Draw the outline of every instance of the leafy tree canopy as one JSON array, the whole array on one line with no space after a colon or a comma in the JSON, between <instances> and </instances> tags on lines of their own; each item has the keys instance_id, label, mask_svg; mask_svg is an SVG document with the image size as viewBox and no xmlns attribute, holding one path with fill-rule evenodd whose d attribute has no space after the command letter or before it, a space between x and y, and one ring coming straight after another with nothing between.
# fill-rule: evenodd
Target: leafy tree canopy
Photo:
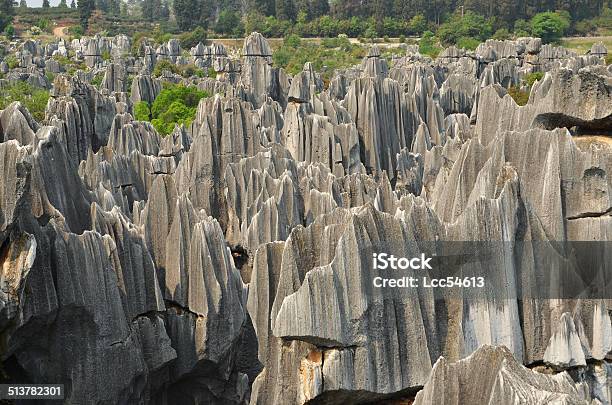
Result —
<instances>
[{"instance_id":1,"label":"leafy tree canopy","mask_svg":"<svg viewBox=\"0 0 612 405\"><path fill-rule=\"evenodd\" d=\"M531 30L534 35L540 37L544 43L558 42L570 25L569 15L561 12L543 12L535 15L531 20Z\"/></svg>"},{"instance_id":2,"label":"leafy tree canopy","mask_svg":"<svg viewBox=\"0 0 612 405\"><path fill-rule=\"evenodd\" d=\"M210 96L207 92L199 90L193 86L188 87L180 85L165 85L165 87L156 98L150 107L146 102L139 102L134 107L134 115L137 120L146 121L150 121L156 129L162 135L168 135L174 130L175 124L189 126L195 117L196 111L200 100Z\"/></svg>"}]
</instances>

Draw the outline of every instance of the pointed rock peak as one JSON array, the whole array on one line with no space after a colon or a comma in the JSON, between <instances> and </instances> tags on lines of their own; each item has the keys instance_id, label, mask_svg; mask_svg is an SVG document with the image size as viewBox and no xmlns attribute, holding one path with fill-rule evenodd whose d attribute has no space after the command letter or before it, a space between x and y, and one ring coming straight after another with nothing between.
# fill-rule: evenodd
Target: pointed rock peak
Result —
<instances>
[{"instance_id":1,"label":"pointed rock peak","mask_svg":"<svg viewBox=\"0 0 612 405\"><path fill-rule=\"evenodd\" d=\"M567 311L561 315L555 331L550 339L544 355L544 362L549 364L555 367L564 368L579 366L586 366L586 361L582 345L572 316Z\"/></svg>"},{"instance_id":2,"label":"pointed rock peak","mask_svg":"<svg viewBox=\"0 0 612 405\"><path fill-rule=\"evenodd\" d=\"M263 36L263 35L257 32L253 32L245 39L243 49L243 56L255 56L268 57L272 56L272 51L270 46L267 40Z\"/></svg>"}]
</instances>

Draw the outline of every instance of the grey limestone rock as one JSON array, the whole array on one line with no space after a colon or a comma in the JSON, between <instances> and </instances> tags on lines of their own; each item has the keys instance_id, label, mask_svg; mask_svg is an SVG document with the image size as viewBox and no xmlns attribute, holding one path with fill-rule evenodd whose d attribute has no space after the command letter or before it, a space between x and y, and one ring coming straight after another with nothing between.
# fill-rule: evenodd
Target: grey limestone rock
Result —
<instances>
[{"instance_id":1,"label":"grey limestone rock","mask_svg":"<svg viewBox=\"0 0 612 405\"><path fill-rule=\"evenodd\" d=\"M581 388L575 384L567 373L555 375L545 375L530 370L517 363L510 352L504 347L484 346L465 359L455 362L450 362L443 358L439 359L434 366L430 377L422 391L417 394L415 404L421 405L437 403L445 404L460 403L486 403L509 404L517 403L526 404L557 403L591 405L590 397L584 395Z\"/></svg>"},{"instance_id":2,"label":"grey limestone rock","mask_svg":"<svg viewBox=\"0 0 612 405\"><path fill-rule=\"evenodd\" d=\"M69 70L49 57L69 54L91 66L70 77L60 73L53 84L44 122L37 123L23 105L15 102L0 112L0 357L4 374L34 383L64 383L67 404L226 404L230 405L410 403L423 404L607 404L612 397L610 297L547 298L546 276L558 277L555 265L564 265L577 288L593 282L576 264L582 251L573 244L597 241L604 244L612 238L612 144L610 140L610 69L603 64L600 46L582 57L532 38L485 42L474 52L448 47L435 62L413 50L389 64L374 46L360 65L332 72L317 72L310 62L294 78L272 64L272 46L257 32L246 38L240 55L229 47L198 44L185 57L176 38L160 45L146 39L134 57L127 36L97 36L42 45L34 41L9 45L22 66L7 72L12 79L43 83L44 69ZM503 246L480 262L492 299L476 299L470 290L414 289L380 290L373 286L372 252L381 248L398 256L413 257L425 252L445 261L445 244L476 242ZM133 121L134 103L155 101L163 82L195 86L212 94L199 102L193 121L162 137L149 122ZM158 79L150 76L158 59L218 72L216 78L182 77L164 72ZM527 104L519 107L508 93L511 85L531 92ZM612 248L590 257L600 261L604 276L612 259ZM524 75L539 71L545 75L529 88ZM102 71L105 75L100 91L88 83ZM425 269L407 271L413 277L435 274ZM463 251L451 259L462 260L471 253ZM593 283L607 287L603 275ZM113 61L101 61L108 51Z\"/></svg>"},{"instance_id":3,"label":"grey limestone rock","mask_svg":"<svg viewBox=\"0 0 612 405\"><path fill-rule=\"evenodd\" d=\"M131 101L135 104L141 101L145 101L151 105L157 96L161 91L161 83L156 79L148 75L138 75L132 80L131 93Z\"/></svg>"}]
</instances>

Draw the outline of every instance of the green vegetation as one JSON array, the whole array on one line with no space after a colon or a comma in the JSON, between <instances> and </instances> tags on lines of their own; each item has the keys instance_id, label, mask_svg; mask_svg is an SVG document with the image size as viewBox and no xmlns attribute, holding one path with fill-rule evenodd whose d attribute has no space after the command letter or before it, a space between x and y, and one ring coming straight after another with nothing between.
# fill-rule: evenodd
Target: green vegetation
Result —
<instances>
[{"instance_id":1,"label":"green vegetation","mask_svg":"<svg viewBox=\"0 0 612 405\"><path fill-rule=\"evenodd\" d=\"M175 74L180 74L180 72L179 67L168 60L161 60L157 62L153 71L153 76L158 77L162 75L164 71L168 71Z\"/></svg>"},{"instance_id":2,"label":"green vegetation","mask_svg":"<svg viewBox=\"0 0 612 405\"><path fill-rule=\"evenodd\" d=\"M534 16L531 21L531 31L533 35L541 38L544 43L558 42L566 31L570 26L570 19L568 13L556 12L543 12L545 13L540 13Z\"/></svg>"},{"instance_id":3,"label":"green vegetation","mask_svg":"<svg viewBox=\"0 0 612 405\"><path fill-rule=\"evenodd\" d=\"M521 90L518 86L512 86L508 88L508 93L520 107L526 105L529 99L529 92Z\"/></svg>"},{"instance_id":4,"label":"green vegetation","mask_svg":"<svg viewBox=\"0 0 612 405\"><path fill-rule=\"evenodd\" d=\"M511 38L511 35L508 29L506 28L500 28L494 33L493 38L493 39L498 40L507 40Z\"/></svg>"},{"instance_id":5,"label":"green vegetation","mask_svg":"<svg viewBox=\"0 0 612 405\"><path fill-rule=\"evenodd\" d=\"M9 69L13 69L19 67L19 62L14 54L10 54L5 57L4 62L6 62L9 68Z\"/></svg>"},{"instance_id":6,"label":"green vegetation","mask_svg":"<svg viewBox=\"0 0 612 405\"><path fill-rule=\"evenodd\" d=\"M150 107L147 103L141 101L134 106L134 111L135 119L142 121L150 121L156 129L162 135L168 135L173 131L176 124L181 125L189 126L195 117L197 106L200 100L210 96L207 92L201 91L194 87L187 87L180 85L168 85L167 83Z\"/></svg>"},{"instance_id":7,"label":"green vegetation","mask_svg":"<svg viewBox=\"0 0 612 405\"><path fill-rule=\"evenodd\" d=\"M436 58L442 49L436 45L436 39L433 32L429 31L425 31L419 43L419 51L421 54L429 56L433 58Z\"/></svg>"},{"instance_id":8,"label":"green vegetation","mask_svg":"<svg viewBox=\"0 0 612 405\"><path fill-rule=\"evenodd\" d=\"M104 76L104 74L103 73L99 73L95 75L94 75L91 81L91 84L97 87L99 87L102 83Z\"/></svg>"},{"instance_id":9,"label":"green vegetation","mask_svg":"<svg viewBox=\"0 0 612 405\"><path fill-rule=\"evenodd\" d=\"M544 74L541 72L536 72L528 74L525 77L525 81L531 88L535 82L540 80L543 78Z\"/></svg>"},{"instance_id":10,"label":"green vegetation","mask_svg":"<svg viewBox=\"0 0 612 405\"><path fill-rule=\"evenodd\" d=\"M485 40L492 36L492 31L493 21L475 13L468 11L463 16L460 14L455 14L446 22L439 27L436 34L440 41L444 45L451 45L455 44L459 45L459 41L471 49L476 49L472 45Z\"/></svg>"},{"instance_id":11,"label":"green vegetation","mask_svg":"<svg viewBox=\"0 0 612 405\"><path fill-rule=\"evenodd\" d=\"M151 117L150 109L149 104L145 101L140 101L134 105L134 118L139 121L150 121Z\"/></svg>"},{"instance_id":12,"label":"green vegetation","mask_svg":"<svg viewBox=\"0 0 612 405\"><path fill-rule=\"evenodd\" d=\"M40 122L45 119L45 110L49 96L49 92L46 90L34 87L24 82L18 82L4 87L0 87L0 110L4 109L13 102L18 101L22 103L29 111L36 120Z\"/></svg>"},{"instance_id":13,"label":"green vegetation","mask_svg":"<svg viewBox=\"0 0 612 405\"><path fill-rule=\"evenodd\" d=\"M301 71L306 62L312 62L316 70L321 71L324 79L328 79L335 69L345 68L353 65L359 63L366 53L364 48L358 45L351 44L347 37L343 37L331 38L322 40L321 46L314 43L301 40L297 35L289 35L283 42L282 46L273 53L273 61L275 66L285 68L290 74L294 75Z\"/></svg>"},{"instance_id":14,"label":"green vegetation","mask_svg":"<svg viewBox=\"0 0 612 405\"><path fill-rule=\"evenodd\" d=\"M569 49L574 51L579 54L584 54L591 49L593 44L600 41L600 39L594 38L572 38L561 41L561 45ZM609 37L602 40L603 43L609 50L612 49L612 38Z\"/></svg>"},{"instance_id":15,"label":"green vegetation","mask_svg":"<svg viewBox=\"0 0 612 405\"><path fill-rule=\"evenodd\" d=\"M12 23L13 16L15 12L15 7L13 7L13 0L0 0L0 32L5 32L6 27Z\"/></svg>"},{"instance_id":16,"label":"green vegetation","mask_svg":"<svg viewBox=\"0 0 612 405\"><path fill-rule=\"evenodd\" d=\"M180 35L178 39L179 39L181 47L185 49L189 49L195 46L200 42L206 45L207 38L207 34L205 30L201 27L196 27L193 31L184 33ZM164 41L158 41L161 42L166 42Z\"/></svg>"},{"instance_id":17,"label":"green vegetation","mask_svg":"<svg viewBox=\"0 0 612 405\"><path fill-rule=\"evenodd\" d=\"M13 38L15 34L15 30L13 25L12 24L8 24L4 29L4 33L7 38L9 39Z\"/></svg>"},{"instance_id":18,"label":"green vegetation","mask_svg":"<svg viewBox=\"0 0 612 405\"><path fill-rule=\"evenodd\" d=\"M221 12L214 27L215 33L220 34L224 34L239 37L244 33L244 27L239 14L232 10L226 9Z\"/></svg>"}]
</instances>

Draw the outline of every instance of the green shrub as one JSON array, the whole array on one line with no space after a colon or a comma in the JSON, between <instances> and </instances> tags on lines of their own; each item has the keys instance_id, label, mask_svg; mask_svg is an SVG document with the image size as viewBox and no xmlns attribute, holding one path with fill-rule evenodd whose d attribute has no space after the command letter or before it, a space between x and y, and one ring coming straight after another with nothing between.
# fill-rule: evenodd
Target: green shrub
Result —
<instances>
[{"instance_id":1,"label":"green shrub","mask_svg":"<svg viewBox=\"0 0 612 405\"><path fill-rule=\"evenodd\" d=\"M134 118L138 121L149 121L151 120L151 116L149 104L145 101L140 101L134 105Z\"/></svg>"},{"instance_id":2,"label":"green shrub","mask_svg":"<svg viewBox=\"0 0 612 405\"><path fill-rule=\"evenodd\" d=\"M207 34L203 27L197 26L193 31L182 33L184 34L179 35L179 39L181 47L185 49L189 49L195 46L201 41L204 45L207 40Z\"/></svg>"},{"instance_id":3,"label":"green shrub","mask_svg":"<svg viewBox=\"0 0 612 405\"><path fill-rule=\"evenodd\" d=\"M45 110L49 96L49 91L40 88L34 87L25 82L18 82L4 87L0 87L0 110L4 109L13 102L18 101L22 103L36 120L40 122L44 120L45 116Z\"/></svg>"},{"instance_id":4,"label":"green shrub","mask_svg":"<svg viewBox=\"0 0 612 405\"><path fill-rule=\"evenodd\" d=\"M345 36L339 36L332 38L323 38L321 44L324 47L330 49L339 48L345 51L350 51L352 46L349 39Z\"/></svg>"},{"instance_id":5,"label":"green shrub","mask_svg":"<svg viewBox=\"0 0 612 405\"><path fill-rule=\"evenodd\" d=\"M432 31L425 31L422 37L419 42L419 53L430 56L430 57L435 58L437 57L441 50L441 48L436 45L436 39Z\"/></svg>"},{"instance_id":6,"label":"green shrub","mask_svg":"<svg viewBox=\"0 0 612 405\"><path fill-rule=\"evenodd\" d=\"M326 69L322 73L323 79L328 79L335 69L345 68L359 63L365 55L365 50L362 46L351 44L347 37L339 36L341 37L323 39L321 45L310 42L302 41L299 46L295 48L284 44L273 53L273 61L275 66L283 68L289 73L294 75L300 72L306 62L312 62L316 70L321 71L325 65Z\"/></svg>"},{"instance_id":7,"label":"green shrub","mask_svg":"<svg viewBox=\"0 0 612 405\"><path fill-rule=\"evenodd\" d=\"M133 37L133 40L131 48L131 52L132 56L137 57L143 57L144 55L144 49L143 45L147 42L147 37L146 33L141 32L137 32Z\"/></svg>"},{"instance_id":8,"label":"green shrub","mask_svg":"<svg viewBox=\"0 0 612 405\"><path fill-rule=\"evenodd\" d=\"M181 67L181 73L183 77L188 78L196 75L196 73L197 67L193 64L188 64Z\"/></svg>"},{"instance_id":9,"label":"green shrub","mask_svg":"<svg viewBox=\"0 0 612 405\"><path fill-rule=\"evenodd\" d=\"M501 28L497 30L493 36L493 39L500 40L506 40L510 39L511 36L509 31L505 28Z\"/></svg>"},{"instance_id":10,"label":"green shrub","mask_svg":"<svg viewBox=\"0 0 612 405\"><path fill-rule=\"evenodd\" d=\"M599 14L596 18L593 18L593 22L597 28L605 30L612 30L612 9L608 6L604 6Z\"/></svg>"},{"instance_id":11,"label":"green shrub","mask_svg":"<svg viewBox=\"0 0 612 405\"><path fill-rule=\"evenodd\" d=\"M401 43L406 43L406 39L405 34L404 36L403 34L399 36L399 38L398 42Z\"/></svg>"},{"instance_id":12,"label":"green shrub","mask_svg":"<svg viewBox=\"0 0 612 405\"><path fill-rule=\"evenodd\" d=\"M427 29L427 21L425 17L421 14L418 14L413 17L412 18L409 23L409 28L411 32L418 35L424 33Z\"/></svg>"},{"instance_id":13,"label":"green shrub","mask_svg":"<svg viewBox=\"0 0 612 405\"><path fill-rule=\"evenodd\" d=\"M597 26L590 20L582 20L575 23L574 29L575 33L581 36L586 36L593 33L597 30Z\"/></svg>"},{"instance_id":14,"label":"green shrub","mask_svg":"<svg viewBox=\"0 0 612 405\"><path fill-rule=\"evenodd\" d=\"M439 27L436 34L440 41L444 45L450 45L457 44L460 38L472 38L478 41L483 41L491 37L492 31L492 20L486 19L481 15L468 11L463 16L459 14L455 14Z\"/></svg>"},{"instance_id":15,"label":"green shrub","mask_svg":"<svg viewBox=\"0 0 612 405\"><path fill-rule=\"evenodd\" d=\"M79 25L75 25L68 28L68 34L69 34L76 39L80 39L85 33L84 29Z\"/></svg>"},{"instance_id":16,"label":"green shrub","mask_svg":"<svg viewBox=\"0 0 612 405\"><path fill-rule=\"evenodd\" d=\"M15 30L13 25L11 24L10 24L6 26L4 30L4 33L9 40L15 36Z\"/></svg>"},{"instance_id":17,"label":"green shrub","mask_svg":"<svg viewBox=\"0 0 612 405\"><path fill-rule=\"evenodd\" d=\"M102 60L106 61L110 61L111 59L111 55L109 51L107 50L106 50L102 52L101 56Z\"/></svg>"},{"instance_id":18,"label":"green shrub","mask_svg":"<svg viewBox=\"0 0 612 405\"><path fill-rule=\"evenodd\" d=\"M99 87L102 83L104 75L103 73L99 73L95 75L94 76L91 81L91 84L97 87Z\"/></svg>"},{"instance_id":19,"label":"green shrub","mask_svg":"<svg viewBox=\"0 0 612 405\"><path fill-rule=\"evenodd\" d=\"M520 88L516 86L512 86L508 88L508 93L520 107L526 105L529 99L529 93L525 91L520 90Z\"/></svg>"},{"instance_id":20,"label":"green shrub","mask_svg":"<svg viewBox=\"0 0 612 405\"><path fill-rule=\"evenodd\" d=\"M176 74L180 74L179 68L174 64L170 61L166 59L163 59L159 61L158 60L153 71L153 76L158 77L160 77L164 71L169 71L172 73Z\"/></svg>"},{"instance_id":21,"label":"green shrub","mask_svg":"<svg viewBox=\"0 0 612 405\"><path fill-rule=\"evenodd\" d=\"M10 69L13 69L19 67L19 62L15 55L13 54L11 54L7 56L6 57L4 60Z\"/></svg>"},{"instance_id":22,"label":"green shrub","mask_svg":"<svg viewBox=\"0 0 612 405\"><path fill-rule=\"evenodd\" d=\"M373 42L376 37L377 39L378 34L374 28L372 27L368 27L364 33L364 37L372 42Z\"/></svg>"},{"instance_id":23,"label":"green shrub","mask_svg":"<svg viewBox=\"0 0 612 405\"><path fill-rule=\"evenodd\" d=\"M46 32L50 32L52 31L52 27L50 22L49 19L45 18L41 18L36 25L43 31Z\"/></svg>"},{"instance_id":24,"label":"green shrub","mask_svg":"<svg viewBox=\"0 0 612 405\"><path fill-rule=\"evenodd\" d=\"M462 37L457 39L457 46L461 48L472 50L475 50L478 46L480 42L480 41L474 38L468 37Z\"/></svg>"},{"instance_id":25,"label":"green shrub","mask_svg":"<svg viewBox=\"0 0 612 405\"><path fill-rule=\"evenodd\" d=\"M194 87L187 87L180 85L165 85L165 87L156 98L153 103L148 114L146 109L142 105L138 107L138 111L135 110L135 116L142 117L147 115L151 118L151 122L158 132L163 135L168 135L174 130L175 124L183 124L188 127L195 117L197 106L200 100L210 96L207 92L201 91Z\"/></svg>"},{"instance_id":26,"label":"green shrub","mask_svg":"<svg viewBox=\"0 0 612 405\"><path fill-rule=\"evenodd\" d=\"M283 39L283 45L294 48L298 48L301 44L301 39L298 35L294 34L290 34Z\"/></svg>"},{"instance_id":27,"label":"green shrub","mask_svg":"<svg viewBox=\"0 0 612 405\"><path fill-rule=\"evenodd\" d=\"M519 19L515 21L514 26L514 32L517 37L521 37L530 36L531 34L531 24L527 21L523 19Z\"/></svg>"},{"instance_id":28,"label":"green shrub","mask_svg":"<svg viewBox=\"0 0 612 405\"><path fill-rule=\"evenodd\" d=\"M532 86L535 82L540 80L542 79L544 75L543 72L533 72L535 73L530 73L525 76L525 82L530 86Z\"/></svg>"}]
</instances>

